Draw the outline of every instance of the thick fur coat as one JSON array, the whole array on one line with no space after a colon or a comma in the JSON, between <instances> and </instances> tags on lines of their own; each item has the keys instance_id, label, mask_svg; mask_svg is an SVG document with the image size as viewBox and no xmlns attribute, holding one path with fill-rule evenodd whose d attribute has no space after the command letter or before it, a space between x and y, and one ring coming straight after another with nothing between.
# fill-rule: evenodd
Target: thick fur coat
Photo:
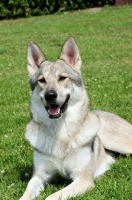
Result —
<instances>
[{"instance_id":1,"label":"thick fur coat","mask_svg":"<svg viewBox=\"0 0 132 200\"><path fill-rule=\"evenodd\" d=\"M34 149L34 172L32 177L28 184L25 192L19 200L31 200L38 196L41 191L45 189L45 185L58 175L71 180L71 184L46 198L46 200L56 200L60 199L65 200L69 197L83 194L94 186L94 179L102 174L109 169L114 160L110 152L118 152L123 154L132 153L132 125L131 125L123 119L113 114L101 111L90 111L89 106L89 99L84 86L80 69L82 64L78 48L74 39L70 36L64 44L59 58L57 61L53 62L46 60L45 56L37 45L31 41L28 43L28 69L30 77L30 82L32 90L32 94L30 107L32 120L27 124L26 131L26 138Z\"/></svg>"}]
</instances>

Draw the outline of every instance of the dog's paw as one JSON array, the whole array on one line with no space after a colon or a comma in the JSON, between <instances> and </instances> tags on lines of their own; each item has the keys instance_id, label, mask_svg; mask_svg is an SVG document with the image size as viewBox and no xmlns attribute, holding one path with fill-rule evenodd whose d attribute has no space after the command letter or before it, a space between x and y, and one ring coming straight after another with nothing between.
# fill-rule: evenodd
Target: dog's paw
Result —
<instances>
[{"instance_id":1,"label":"dog's paw","mask_svg":"<svg viewBox=\"0 0 132 200\"><path fill-rule=\"evenodd\" d=\"M18 200L26 200L23 196Z\"/></svg>"},{"instance_id":2,"label":"dog's paw","mask_svg":"<svg viewBox=\"0 0 132 200\"><path fill-rule=\"evenodd\" d=\"M45 200L61 200L61 197L57 197L59 196L53 194L53 195L48 196Z\"/></svg>"},{"instance_id":3,"label":"dog's paw","mask_svg":"<svg viewBox=\"0 0 132 200\"><path fill-rule=\"evenodd\" d=\"M56 200L54 197L50 196L45 199L46 200Z\"/></svg>"},{"instance_id":4,"label":"dog's paw","mask_svg":"<svg viewBox=\"0 0 132 200\"><path fill-rule=\"evenodd\" d=\"M19 200L30 200L32 199L28 197L23 195Z\"/></svg>"}]
</instances>

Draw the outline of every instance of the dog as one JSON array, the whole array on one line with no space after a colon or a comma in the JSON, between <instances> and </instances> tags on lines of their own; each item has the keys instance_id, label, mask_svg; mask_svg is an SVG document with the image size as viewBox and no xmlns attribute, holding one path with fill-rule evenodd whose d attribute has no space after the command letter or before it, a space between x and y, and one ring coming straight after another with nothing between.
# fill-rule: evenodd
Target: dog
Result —
<instances>
[{"instance_id":1,"label":"dog","mask_svg":"<svg viewBox=\"0 0 132 200\"><path fill-rule=\"evenodd\" d=\"M89 99L82 79L81 70L82 63L78 47L73 37L69 37L66 41L63 46L58 60L54 62L48 61L39 47L33 42L29 40L28 47L28 69L32 91L30 107L31 113L31 120L26 127L26 138L34 149L34 170L33 175L27 186L26 190L20 200L31 200L36 198L45 187L46 183L48 183L58 175L72 181L69 185L46 198L46 200L65 200L71 197L83 194L94 186L94 180L105 172L105 171L110 169L110 165L115 162L111 152L117 152L123 154L132 153L132 125L120 117L108 112L100 111L90 111L89 106Z\"/></svg>"}]
</instances>

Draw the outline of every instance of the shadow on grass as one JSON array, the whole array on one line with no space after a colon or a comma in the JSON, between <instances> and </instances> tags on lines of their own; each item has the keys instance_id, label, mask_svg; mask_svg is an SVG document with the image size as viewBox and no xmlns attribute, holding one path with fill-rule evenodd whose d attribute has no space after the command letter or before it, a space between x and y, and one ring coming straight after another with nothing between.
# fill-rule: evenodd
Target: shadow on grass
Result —
<instances>
[{"instance_id":1,"label":"shadow on grass","mask_svg":"<svg viewBox=\"0 0 132 200\"><path fill-rule=\"evenodd\" d=\"M52 184L54 186L59 188L60 187L69 185L72 181L72 180L65 179L59 176L55 177L57 178L53 178L55 179L51 181L50 184Z\"/></svg>"},{"instance_id":2,"label":"shadow on grass","mask_svg":"<svg viewBox=\"0 0 132 200\"><path fill-rule=\"evenodd\" d=\"M33 166L29 165L25 166L20 165L22 166L18 166L20 167L16 168L16 170L19 174L21 176L19 176L21 181L26 183L29 182L30 178L31 179L33 172Z\"/></svg>"},{"instance_id":3,"label":"shadow on grass","mask_svg":"<svg viewBox=\"0 0 132 200\"><path fill-rule=\"evenodd\" d=\"M23 182L28 183L31 178L33 174L33 166L29 165L25 166L21 166L15 170L19 173L20 177L20 180ZM72 181L73 180L68 180L61 177L59 176L57 176L49 183L53 185L53 186L60 187L63 185L67 185L71 183Z\"/></svg>"}]
</instances>

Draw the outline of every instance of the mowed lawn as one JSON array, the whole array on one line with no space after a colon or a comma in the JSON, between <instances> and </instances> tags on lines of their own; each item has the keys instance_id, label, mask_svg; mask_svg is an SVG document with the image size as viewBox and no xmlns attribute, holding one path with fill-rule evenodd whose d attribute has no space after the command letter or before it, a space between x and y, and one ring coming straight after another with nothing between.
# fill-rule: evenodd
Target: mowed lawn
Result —
<instances>
[{"instance_id":1,"label":"mowed lawn","mask_svg":"<svg viewBox=\"0 0 132 200\"><path fill-rule=\"evenodd\" d=\"M91 109L99 109L111 112L121 116L132 124L132 6L124 6L122 7L107 7L100 9L90 9L86 10L38 17L34 17L25 19L9 20L0 21L0 157L0 200L18 200L23 193L32 174L33 150L25 139L24 136L26 123L30 120L29 103L31 92L28 79L27 67L27 42L31 40L35 41L43 50L47 58L51 60L56 60L60 53L62 44L70 36L74 36L79 47L83 63L82 70L85 86L91 100ZM132 156L120 156L116 158L116 162L108 172L95 182L95 188L81 197L76 197L75 200L132 200ZM37 199L44 200L50 194L67 185L66 181L61 180L56 184L49 184Z\"/></svg>"}]
</instances>

